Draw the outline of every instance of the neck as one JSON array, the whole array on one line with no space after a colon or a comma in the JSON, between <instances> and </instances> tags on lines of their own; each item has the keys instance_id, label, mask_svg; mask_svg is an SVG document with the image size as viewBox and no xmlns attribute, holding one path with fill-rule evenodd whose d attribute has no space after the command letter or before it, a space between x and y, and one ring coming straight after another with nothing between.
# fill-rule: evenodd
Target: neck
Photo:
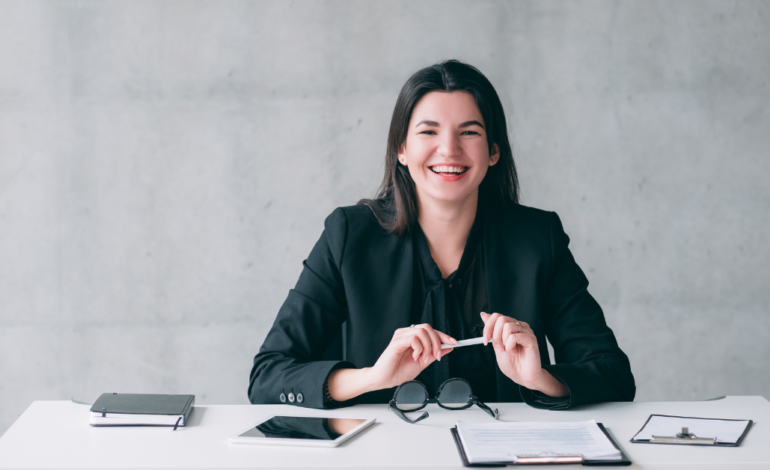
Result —
<instances>
[{"instance_id":1,"label":"neck","mask_svg":"<svg viewBox=\"0 0 770 470\"><path fill-rule=\"evenodd\" d=\"M420 198L418 193L418 222L427 240L431 252L435 255L437 251L462 254L468 237L476 217L478 201L478 190L464 201L450 203L442 201L437 201L426 198Z\"/></svg>"}]
</instances>

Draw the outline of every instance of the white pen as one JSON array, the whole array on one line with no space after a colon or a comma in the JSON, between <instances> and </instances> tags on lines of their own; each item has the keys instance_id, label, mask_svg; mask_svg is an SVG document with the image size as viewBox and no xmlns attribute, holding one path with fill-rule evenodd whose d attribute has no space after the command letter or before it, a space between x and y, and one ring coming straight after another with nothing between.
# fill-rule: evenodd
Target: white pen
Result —
<instances>
[{"instance_id":1,"label":"white pen","mask_svg":"<svg viewBox=\"0 0 770 470\"><path fill-rule=\"evenodd\" d=\"M459 340L457 344L442 344L441 349L451 349L455 348L460 347L475 345L484 343L484 337L475 338L464 340ZM492 342L490 339L490 343Z\"/></svg>"}]
</instances>

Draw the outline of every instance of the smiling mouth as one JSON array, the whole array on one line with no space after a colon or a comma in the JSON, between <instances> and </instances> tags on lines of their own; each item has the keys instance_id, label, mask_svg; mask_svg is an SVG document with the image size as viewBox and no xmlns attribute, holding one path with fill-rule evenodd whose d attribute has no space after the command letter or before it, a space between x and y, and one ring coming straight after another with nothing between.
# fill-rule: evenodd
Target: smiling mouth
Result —
<instances>
[{"instance_id":1,"label":"smiling mouth","mask_svg":"<svg viewBox=\"0 0 770 470\"><path fill-rule=\"evenodd\" d=\"M429 167L435 174L450 176L459 175L467 171L470 167L462 166L450 166L443 165L439 166L433 166Z\"/></svg>"}]
</instances>

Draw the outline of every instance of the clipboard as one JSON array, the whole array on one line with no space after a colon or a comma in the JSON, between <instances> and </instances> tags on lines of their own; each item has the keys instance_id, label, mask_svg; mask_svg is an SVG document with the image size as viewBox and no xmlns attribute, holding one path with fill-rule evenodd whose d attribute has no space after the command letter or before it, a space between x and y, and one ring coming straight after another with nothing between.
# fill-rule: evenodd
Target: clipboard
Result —
<instances>
[{"instance_id":1,"label":"clipboard","mask_svg":"<svg viewBox=\"0 0 770 470\"><path fill-rule=\"evenodd\" d=\"M689 445L727 447L737 447L740 445L753 424L753 420L729 419L713 418L688 417L668 415L651 414L640 429L629 442L637 444L674 445ZM673 436L653 436L654 440L637 440L635 438L647 425L654 416L673 418L678 418L692 420L700 419L726 421L749 421L742 434L735 443L721 443L716 441L716 437L706 438L697 438L687 437L680 434ZM687 428L682 428L682 431L686 434Z\"/></svg>"},{"instance_id":2,"label":"clipboard","mask_svg":"<svg viewBox=\"0 0 770 470\"><path fill-rule=\"evenodd\" d=\"M620 451L621 457L619 460L583 460L581 456L579 460L571 461L533 461L516 463L510 462L489 463L469 464L467 457L458 433L456 427L449 428L453 437L464 467L504 467L508 465L527 465L531 464L536 465L554 463L552 464L575 463L579 463L585 466L630 466L632 463L623 450L601 423L597 423L598 427L607 437L616 449Z\"/></svg>"}]
</instances>

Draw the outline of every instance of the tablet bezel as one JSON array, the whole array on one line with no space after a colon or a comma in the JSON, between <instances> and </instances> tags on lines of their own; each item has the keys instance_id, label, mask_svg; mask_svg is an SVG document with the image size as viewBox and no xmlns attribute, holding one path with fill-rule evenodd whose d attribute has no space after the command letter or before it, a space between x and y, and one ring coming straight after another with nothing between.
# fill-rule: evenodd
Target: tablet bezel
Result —
<instances>
[{"instance_id":1,"label":"tablet bezel","mask_svg":"<svg viewBox=\"0 0 770 470\"><path fill-rule=\"evenodd\" d=\"M271 415L265 418L229 437L227 442L238 444L270 445L314 447L336 447L353 437L376 422L375 418L365 418L351 417L309 416ZM275 417L284 417L322 419L364 419L364 422L344 434L333 440L321 440L297 438L279 438L257 437L244 437L240 435Z\"/></svg>"}]
</instances>

